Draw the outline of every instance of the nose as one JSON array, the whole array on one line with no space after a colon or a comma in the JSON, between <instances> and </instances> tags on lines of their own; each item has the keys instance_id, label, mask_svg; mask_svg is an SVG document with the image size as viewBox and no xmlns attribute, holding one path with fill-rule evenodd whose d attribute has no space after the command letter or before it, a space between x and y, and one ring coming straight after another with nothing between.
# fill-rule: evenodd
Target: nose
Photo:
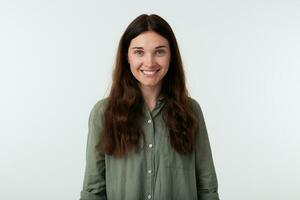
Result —
<instances>
[{"instance_id":1,"label":"nose","mask_svg":"<svg viewBox=\"0 0 300 200\"><path fill-rule=\"evenodd\" d=\"M145 56L144 64L148 67L152 67L154 65L155 61L152 54L147 54L149 55Z\"/></svg>"}]
</instances>

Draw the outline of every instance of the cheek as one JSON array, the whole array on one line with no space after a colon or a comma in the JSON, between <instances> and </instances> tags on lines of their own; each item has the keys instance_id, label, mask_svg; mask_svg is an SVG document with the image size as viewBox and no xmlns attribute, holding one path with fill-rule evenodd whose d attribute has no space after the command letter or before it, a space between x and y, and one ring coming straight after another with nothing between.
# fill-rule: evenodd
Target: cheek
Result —
<instances>
[{"instance_id":1,"label":"cheek","mask_svg":"<svg viewBox=\"0 0 300 200\"><path fill-rule=\"evenodd\" d=\"M160 65L166 69L169 67L170 60L168 59L163 59L160 61Z\"/></svg>"},{"instance_id":2,"label":"cheek","mask_svg":"<svg viewBox=\"0 0 300 200\"><path fill-rule=\"evenodd\" d=\"M137 63L131 63L130 65L131 71L138 71L140 65Z\"/></svg>"},{"instance_id":3,"label":"cheek","mask_svg":"<svg viewBox=\"0 0 300 200\"><path fill-rule=\"evenodd\" d=\"M133 75L134 73L135 77L138 73L140 67L138 66L141 66L137 63L131 62L130 65L130 69Z\"/></svg>"},{"instance_id":4,"label":"cheek","mask_svg":"<svg viewBox=\"0 0 300 200\"><path fill-rule=\"evenodd\" d=\"M133 58L135 59L129 57L129 64L132 70L133 69L137 69L141 64L141 62L137 59Z\"/></svg>"}]
</instances>

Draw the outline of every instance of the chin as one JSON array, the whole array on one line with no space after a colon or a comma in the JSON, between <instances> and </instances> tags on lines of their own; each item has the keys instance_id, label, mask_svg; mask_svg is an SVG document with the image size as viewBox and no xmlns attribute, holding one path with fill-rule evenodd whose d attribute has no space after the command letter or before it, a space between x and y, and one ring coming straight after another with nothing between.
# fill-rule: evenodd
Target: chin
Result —
<instances>
[{"instance_id":1,"label":"chin","mask_svg":"<svg viewBox=\"0 0 300 200\"><path fill-rule=\"evenodd\" d=\"M159 85L156 83L141 83L140 85L144 87L155 87Z\"/></svg>"}]
</instances>

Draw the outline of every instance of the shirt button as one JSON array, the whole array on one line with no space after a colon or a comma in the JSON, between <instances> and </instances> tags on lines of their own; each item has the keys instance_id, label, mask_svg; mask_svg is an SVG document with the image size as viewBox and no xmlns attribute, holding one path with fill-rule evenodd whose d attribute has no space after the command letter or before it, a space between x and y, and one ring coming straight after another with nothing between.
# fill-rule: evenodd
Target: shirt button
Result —
<instances>
[{"instance_id":1,"label":"shirt button","mask_svg":"<svg viewBox=\"0 0 300 200\"><path fill-rule=\"evenodd\" d=\"M152 121L150 118L147 122L150 124Z\"/></svg>"},{"instance_id":2,"label":"shirt button","mask_svg":"<svg viewBox=\"0 0 300 200\"><path fill-rule=\"evenodd\" d=\"M151 174L152 171L150 170L148 170L148 174Z\"/></svg>"},{"instance_id":3,"label":"shirt button","mask_svg":"<svg viewBox=\"0 0 300 200\"><path fill-rule=\"evenodd\" d=\"M154 146L151 144L149 144L149 148L152 148Z\"/></svg>"},{"instance_id":4,"label":"shirt button","mask_svg":"<svg viewBox=\"0 0 300 200\"><path fill-rule=\"evenodd\" d=\"M151 195L149 193L148 198L149 199L151 199Z\"/></svg>"}]
</instances>

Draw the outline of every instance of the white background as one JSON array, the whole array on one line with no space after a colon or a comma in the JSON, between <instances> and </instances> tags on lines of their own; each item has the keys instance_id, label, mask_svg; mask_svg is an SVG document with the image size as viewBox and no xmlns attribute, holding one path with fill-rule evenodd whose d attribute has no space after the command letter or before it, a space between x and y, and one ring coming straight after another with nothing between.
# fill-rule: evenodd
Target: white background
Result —
<instances>
[{"instance_id":1,"label":"white background","mask_svg":"<svg viewBox=\"0 0 300 200\"><path fill-rule=\"evenodd\" d=\"M157 1L90 1L58 0L40 1L36 0L18 1L0 0L0 86L1 92L0 111L0 200L70 200L79 199L84 174L88 115L93 105L100 99L106 96L111 83L111 74L118 42L127 25L140 14L158 14L168 21L174 31L178 41L184 63L186 75L191 96L198 100L203 110L211 143L219 184L219 193L222 200L300 200L300 155L300 129L299 125L300 97L300 2L295 0L254 0L242 1L238 0L186 1Z\"/></svg>"}]
</instances>

